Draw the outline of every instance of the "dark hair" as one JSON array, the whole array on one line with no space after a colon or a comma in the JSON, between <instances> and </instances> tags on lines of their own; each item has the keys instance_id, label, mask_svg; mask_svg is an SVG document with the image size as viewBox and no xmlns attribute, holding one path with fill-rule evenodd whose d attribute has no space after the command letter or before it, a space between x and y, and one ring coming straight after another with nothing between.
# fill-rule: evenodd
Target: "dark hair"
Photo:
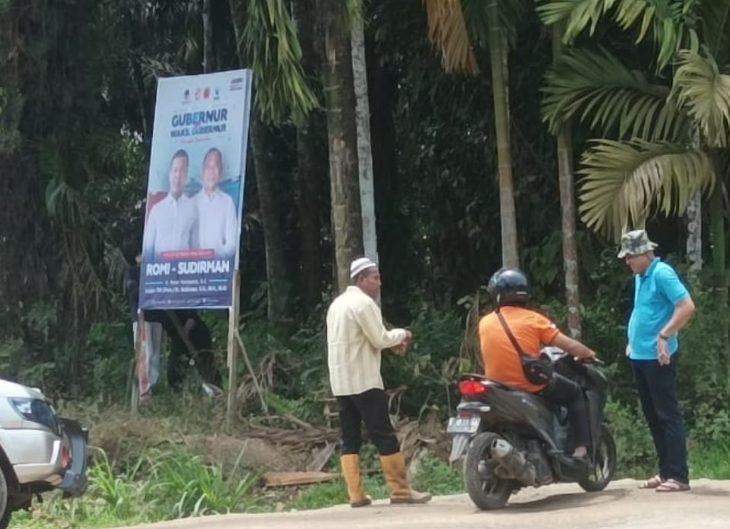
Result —
<instances>
[{"instance_id":1,"label":"dark hair","mask_svg":"<svg viewBox=\"0 0 730 529\"><path fill-rule=\"evenodd\" d=\"M189 157L187 152L183 149L180 149L176 151L171 159L170 167L172 167L172 164L176 158L184 158L186 162L186 165L190 166L189 165Z\"/></svg>"},{"instance_id":2,"label":"dark hair","mask_svg":"<svg viewBox=\"0 0 730 529\"><path fill-rule=\"evenodd\" d=\"M220 150L217 148L213 147L207 151L203 159L203 164L204 166L208 158L211 154L217 154L217 155L219 159L219 166L222 172L223 161L222 158L222 154Z\"/></svg>"}]
</instances>

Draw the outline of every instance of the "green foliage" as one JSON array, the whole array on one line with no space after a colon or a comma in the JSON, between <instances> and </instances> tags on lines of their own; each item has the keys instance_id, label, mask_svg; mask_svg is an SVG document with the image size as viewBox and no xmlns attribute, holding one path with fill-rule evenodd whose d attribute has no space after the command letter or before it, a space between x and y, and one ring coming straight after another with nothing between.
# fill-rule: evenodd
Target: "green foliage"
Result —
<instances>
[{"instance_id":1,"label":"green foliage","mask_svg":"<svg viewBox=\"0 0 730 529\"><path fill-rule=\"evenodd\" d=\"M310 398L288 399L270 391L266 396L267 404L269 408L269 412L275 415L290 416L309 422L317 422L321 420L322 408L322 403Z\"/></svg>"},{"instance_id":2,"label":"green foliage","mask_svg":"<svg viewBox=\"0 0 730 529\"><path fill-rule=\"evenodd\" d=\"M394 388L405 385L407 389L400 403L402 413L413 416L420 416L422 412L428 408L437 409L444 415L456 405L455 382L461 373L470 371L474 368L461 355L462 342L464 335L462 318L451 310L440 311L430 306L421 306L409 327L413 332L415 340L407 354L403 357L389 354L384 354L383 369L386 387Z\"/></svg>"},{"instance_id":3,"label":"green foliage","mask_svg":"<svg viewBox=\"0 0 730 529\"><path fill-rule=\"evenodd\" d=\"M607 403L606 414L610 422L610 429L616 441L618 458L617 465L619 472L625 476L638 478L645 475L653 475L656 471L656 453L650 433L641 411L633 407L612 400Z\"/></svg>"},{"instance_id":4,"label":"green foliage","mask_svg":"<svg viewBox=\"0 0 730 529\"><path fill-rule=\"evenodd\" d=\"M594 51L577 48L567 50L555 65L549 68L545 78L544 96L542 108L543 117L553 133L557 133L565 123L575 120L588 124L592 130L604 136L616 131L619 137L640 137L654 140L676 137L686 129L686 117L669 98L670 87L653 82L640 70L629 69L614 55L604 48Z\"/></svg>"},{"instance_id":5,"label":"green foliage","mask_svg":"<svg viewBox=\"0 0 730 529\"><path fill-rule=\"evenodd\" d=\"M318 485L313 487L309 487L303 490L300 496L291 503L290 507L297 510L318 509L334 505L345 504L349 502L346 486L340 479L339 481ZM364 482L365 489L369 495L374 496L367 482Z\"/></svg>"},{"instance_id":6,"label":"green foliage","mask_svg":"<svg viewBox=\"0 0 730 529\"><path fill-rule=\"evenodd\" d=\"M178 453L163 453L155 454L151 459L154 463L151 478L154 496L161 501L172 505L172 517L179 518L209 514L223 514L245 510L254 506L254 502L251 498L251 493L258 480L256 476L251 474L239 474L238 461L227 476L221 466L210 466L203 463L201 456L195 455L184 456Z\"/></svg>"},{"instance_id":7,"label":"green foliage","mask_svg":"<svg viewBox=\"0 0 730 529\"><path fill-rule=\"evenodd\" d=\"M565 22L564 39L565 43L572 43L578 35L586 31L592 36L596 33L599 24L609 17L614 19L623 30L637 29L636 44L642 42L648 35L652 36L658 47L658 64L663 67L670 63L677 51L682 47L697 39L697 35L690 22L693 17L693 13L702 2L686 2L682 0L541 0L537 9L543 21L549 25L561 22Z\"/></svg>"},{"instance_id":8,"label":"green foliage","mask_svg":"<svg viewBox=\"0 0 730 529\"><path fill-rule=\"evenodd\" d=\"M730 479L730 448L727 443L727 437L718 443L714 443L703 448L690 453L690 479L702 478L724 480Z\"/></svg>"},{"instance_id":9,"label":"green foliage","mask_svg":"<svg viewBox=\"0 0 730 529\"><path fill-rule=\"evenodd\" d=\"M256 77L256 100L257 110L265 121L280 122L291 116L296 123L301 123L305 118L318 104L316 97L307 83L301 63L302 51L297 38L294 22L285 2L280 0L254 0L247 2L246 15L242 18L243 25L242 40Z\"/></svg>"},{"instance_id":10,"label":"green foliage","mask_svg":"<svg viewBox=\"0 0 730 529\"><path fill-rule=\"evenodd\" d=\"M435 455L431 453L427 453L419 462L416 474L413 480L413 486L416 490L429 492L433 495L445 495L458 494L464 492L463 477L461 470L461 466L450 466Z\"/></svg>"},{"instance_id":11,"label":"green foliage","mask_svg":"<svg viewBox=\"0 0 730 529\"><path fill-rule=\"evenodd\" d=\"M701 55L694 51L684 50L679 53L678 66L675 72L673 87L679 106L685 106L688 114L701 134L705 144L710 147L723 148L728 145L730 130L730 75L722 74L713 56L708 53Z\"/></svg>"},{"instance_id":12,"label":"green foliage","mask_svg":"<svg viewBox=\"0 0 730 529\"><path fill-rule=\"evenodd\" d=\"M682 143L652 143L638 139L620 142L605 140L594 140L592 148L583 154L580 175L584 178L580 196L582 203L579 210L583 219L588 226L618 240L622 232L633 226L642 226L654 209L667 216L684 214L691 197L698 193L705 194L712 190L716 180L715 168L711 158L706 152Z\"/></svg>"},{"instance_id":13,"label":"green foliage","mask_svg":"<svg viewBox=\"0 0 730 529\"><path fill-rule=\"evenodd\" d=\"M730 418L727 411L727 403L730 398L730 351L728 347L728 328L730 317L725 299L713 288L708 288L695 281L692 286L692 296L698 310L687 328L680 336L679 391L683 412L690 431L690 438L704 446L709 446L725 440L730 436Z\"/></svg>"},{"instance_id":14,"label":"green foliage","mask_svg":"<svg viewBox=\"0 0 730 529\"><path fill-rule=\"evenodd\" d=\"M124 401L134 350L131 333L131 324L121 323L114 324L96 323L91 326L87 335L86 350L88 357L92 359L93 375L84 389L85 395L95 395L105 401Z\"/></svg>"}]
</instances>

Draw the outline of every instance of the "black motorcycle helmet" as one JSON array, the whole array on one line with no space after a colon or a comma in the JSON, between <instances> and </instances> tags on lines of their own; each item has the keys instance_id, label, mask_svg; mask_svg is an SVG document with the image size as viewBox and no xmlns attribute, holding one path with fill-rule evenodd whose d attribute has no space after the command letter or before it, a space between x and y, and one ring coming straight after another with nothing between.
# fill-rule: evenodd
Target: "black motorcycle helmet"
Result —
<instances>
[{"instance_id":1,"label":"black motorcycle helmet","mask_svg":"<svg viewBox=\"0 0 730 529\"><path fill-rule=\"evenodd\" d=\"M487 286L487 290L496 302L498 306L517 305L524 306L527 302L529 295L529 284L526 275L518 269L508 268L503 268L494 273L490 279Z\"/></svg>"}]
</instances>

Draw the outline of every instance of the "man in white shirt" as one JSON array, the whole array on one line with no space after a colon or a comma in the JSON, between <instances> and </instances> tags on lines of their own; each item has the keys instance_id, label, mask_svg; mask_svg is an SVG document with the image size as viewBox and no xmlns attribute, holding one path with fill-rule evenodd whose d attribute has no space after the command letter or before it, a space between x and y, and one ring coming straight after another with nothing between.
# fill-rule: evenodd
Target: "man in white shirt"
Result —
<instances>
[{"instance_id":1,"label":"man in white shirt","mask_svg":"<svg viewBox=\"0 0 730 529\"><path fill-rule=\"evenodd\" d=\"M333 301L327 313L328 362L332 392L337 399L340 409L339 416L342 435L341 464L352 508L371 505L371 498L365 494L361 477L359 453L361 446L361 423L365 424L371 439L377 448L390 494L391 503L427 503L432 496L411 490L406 475L406 465L389 415L388 404L380 371L382 349L391 348L404 355L412 337L411 332L404 329L387 330L383 324L381 311L375 300L379 295L381 284L378 266L368 258L359 258L352 262L350 270L351 286Z\"/></svg>"},{"instance_id":2,"label":"man in white shirt","mask_svg":"<svg viewBox=\"0 0 730 529\"><path fill-rule=\"evenodd\" d=\"M184 188L187 183L189 162L188 155L185 150L178 150L172 157L169 173L169 191L166 197L152 207L144 229L143 254L145 259L159 259L163 252L188 250L197 247L197 212L193 200L184 194Z\"/></svg>"},{"instance_id":3,"label":"man in white shirt","mask_svg":"<svg viewBox=\"0 0 730 529\"><path fill-rule=\"evenodd\" d=\"M215 249L215 256L219 258L226 258L234 255L238 237L238 226L236 210L232 198L219 188L221 179L223 165L221 152L216 148L211 148L204 157L202 179L203 189L196 197L199 221L199 241L201 249Z\"/></svg>"}]
</instances>

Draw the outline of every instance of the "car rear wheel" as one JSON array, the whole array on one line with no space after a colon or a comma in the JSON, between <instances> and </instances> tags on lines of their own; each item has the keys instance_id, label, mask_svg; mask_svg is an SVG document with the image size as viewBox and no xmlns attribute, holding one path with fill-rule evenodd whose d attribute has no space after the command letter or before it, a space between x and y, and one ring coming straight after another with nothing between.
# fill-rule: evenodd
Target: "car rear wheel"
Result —
<instances>
[{"instance_id":1,"label":"car rear wheel","mask_svg":"<svg viewBox=\"0 0 730 529\"><path fill-rule=\"evenodd\" d=\"M7 482L4 472L1 468L0 471L0 529L6 529L9 525L12 513L10 509L9 494Z\"/></svg>"}]
</instances>

